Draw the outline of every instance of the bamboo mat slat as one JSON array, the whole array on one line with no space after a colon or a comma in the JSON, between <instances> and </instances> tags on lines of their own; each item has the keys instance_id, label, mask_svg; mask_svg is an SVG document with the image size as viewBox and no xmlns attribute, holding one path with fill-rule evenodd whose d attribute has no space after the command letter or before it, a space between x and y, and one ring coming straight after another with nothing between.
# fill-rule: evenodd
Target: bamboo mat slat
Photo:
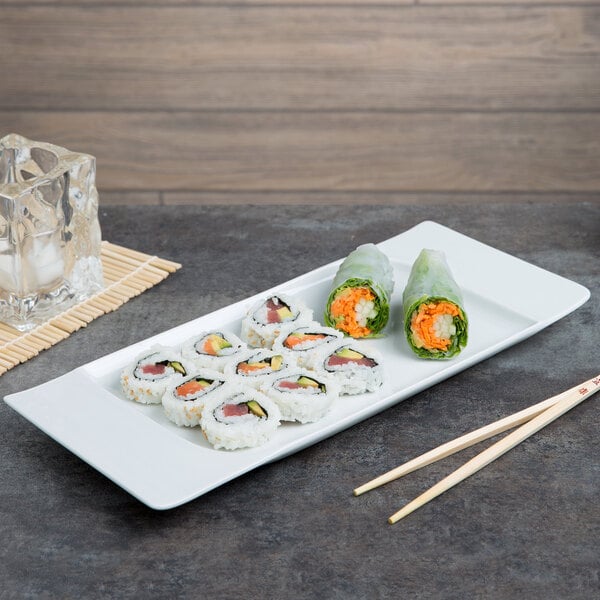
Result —
<instances>
[{"instance_id":1,"label":"bamboo mat slat","mask_svg":"<svg viewBox=\"0 0 600 600\"><path fill-rule=\"evenodd\" d=\"M60 314L26 332L22 332L4 323L0 323L0 375L17 365L37 355L42 351L56 344L100 316L117 309L127 301L157 284L176 271L181 268L181 264L132 250L103 240L101 248L101 257L105 283L105 287L102 291L83 301L70 307Z\"/></svg>"}]
</instances>

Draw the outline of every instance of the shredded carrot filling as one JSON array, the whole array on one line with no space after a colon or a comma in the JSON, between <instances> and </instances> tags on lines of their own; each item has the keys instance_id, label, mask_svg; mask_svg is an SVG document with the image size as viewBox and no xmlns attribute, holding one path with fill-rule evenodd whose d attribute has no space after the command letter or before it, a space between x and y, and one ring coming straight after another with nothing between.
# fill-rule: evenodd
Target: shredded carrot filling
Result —
<instances>
[{"instance_id":1,"label":"shredded carrot filling","mask_svg":"<svg viewBox=\"0 0 600 600\"><path fill-rule=\"evenodd\" d=\"M331 306L330 312L336 323L336 328L344 331L354 338L359 338L369 335L372 331L367 327L362 325L357 322L357 315L356 308L361 300L367 301L374 301L375 297L374 293L367 287L356 287L345 289L337 295Z\"/></svg>"},{"instance_id":2,"label":"shredded carrot filling","mask_svg":"<svg viewBox=\"0 0 600 600\"><path fill-rule=\"evenodd\" d=\"M411 317L411 330L416 341L420 346L430 350L437 350L446 351L451 342L451 339L437 336L435 329L436 319L443 315L447 315L455 317L460 315L460 310L455 304L445 301L437 303L433 302L421 304Z\"/></svg>"}]
</instances>

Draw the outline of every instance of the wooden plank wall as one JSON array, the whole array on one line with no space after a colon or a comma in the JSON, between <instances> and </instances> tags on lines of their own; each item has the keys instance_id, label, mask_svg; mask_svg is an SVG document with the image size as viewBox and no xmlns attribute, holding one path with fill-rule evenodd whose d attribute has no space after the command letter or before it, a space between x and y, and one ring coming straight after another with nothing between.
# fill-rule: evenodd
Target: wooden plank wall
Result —
<instances>
[{"instance_id":1,"label":"wooden plank wall","mask_svg":"<svg viewBox=\"0 0 600 600\"><path fill-rule=\"evenodd\" d=\"M600 197L600 0L582 3L570 0L399 0L385 3L366 0L290 0L218 2L155 0L79 0L0 0L0 133L15 132L97 155L98 181L102 203L273 202L393 203L456 200L481 203L495 198L562 200Z\"/></svg>"}]
</instances>

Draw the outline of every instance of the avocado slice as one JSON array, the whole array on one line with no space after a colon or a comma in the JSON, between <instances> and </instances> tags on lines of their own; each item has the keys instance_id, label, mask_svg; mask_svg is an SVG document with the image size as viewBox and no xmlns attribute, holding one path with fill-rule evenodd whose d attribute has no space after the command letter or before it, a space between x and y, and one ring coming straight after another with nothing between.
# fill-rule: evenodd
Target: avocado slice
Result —
<instances>
[{"instance_id":1,"label":"avocado slice","mask_svg":"<svg viewBox=\"0 0 600 600\"><path fill-rule=\"evenodd\" d=\"M271 359L270 365L272 370L274 371L278 370L282 367L283 363L283 356L279 355L274 355Z\"/></svg>"},{"instance_id":2,"label":"avocado slice","mask_svg":"<svg viewBox=\"0 0 600 600\"><path fill-rule=\"evenodd\" d=\"M286 306L282 306L281 308L277 309L277 313L282 321L286 319L289 319L293 317L293 314L290 309Z\"/></svg>"},{"instance_id":3,"label":"avocado slice","mask_svg":"<svg viewBox=\"0 0 600 600\"><path fill-rule=\"evenodd\" d=\"M358 352L347 347L340 349L336 354L340 357L357 360L358 359L364 358L364 355Z\"/></svg>"},{"instance_id":4,"label":"avocado slice","mask_svg":"<svg viewBox=\"0 0 600 600\"><path fill-rule=\"evenodd\" d=\"M252 362L248 361L246 364L247 366L252 368L255 369L262 368L266 368L268 365L268 363L264 361Z\"/></svg>"},{"instance_id":5,"label":"avocado slice","mask_svg":"<svg viewBox=\"0 0 600 600\"><path fill-rule=\"evenodd\" d=\"M267 418L267 413L260 405L257 401L251 400L246 403L248 408L251 413L260 418Z\"/></svg>"},{"instance_id":6,"label":"avocado slice","mask_svg":"<svg viewBox=\"0 0 600 600\"><path fill-rule=\"evenodd\" d=\"M315 380L306 376L302 376L298 378L297 382L300 386L305 387L319 387L319 383Z\"/></svg>"},{"instance_id":7,"label":"avocado slice","mask_svg":"<svg viewBox=\"0 0 600 600\"><path fill-rule=\"evenodd\" d=\"M171 367L177 372L183 375L186 375L186 371L182 364L178 361L169 361L169 366Z\"/></svg>"},{"instance_id":8,"label":"avocado slice","mask_svg":"<svg viewBox=\"0 0 600 600\"><path fill-rule=\"evenodd\" d=\"M232 344L227 340L223 337L215 334L213 338L213 347L215 347L222 350L223 349L232 347Z\"/></svg>"}]
</instances>

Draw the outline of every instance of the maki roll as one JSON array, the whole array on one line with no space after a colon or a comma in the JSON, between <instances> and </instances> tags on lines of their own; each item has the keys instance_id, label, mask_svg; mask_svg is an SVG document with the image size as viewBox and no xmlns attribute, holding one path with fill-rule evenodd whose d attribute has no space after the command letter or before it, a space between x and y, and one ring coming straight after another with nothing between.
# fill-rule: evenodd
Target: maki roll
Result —
<instances>
[{"instance_id":1,"label":"maki roll","mask_svg":"<svg viewBox=\"0 0 600 600\"><path fill-rule=\"evenodd\" d=\"M252 307L242 321L241 330L241 338L253 347L271 348L275 339L280 333L283 326L290 323L300 326L312 322L312 311L302 304L283 294L278 294L261 301Z\"/></svg>"},{"instance_id":2,"label":"maki roll","mask_svg":"<svg viewBox=\"0 0 600 600\"><path fill-rule=\"evenodd\" d=\"M334 401L339 397L339 386L336 381L321 374L306 370L294 370L282 375L274 376L265 381L260 390L277 404L281 412L282 420L295 421L302 423L314 422L322 418L329 410Z\"/></svg>"},{"instance_id":3,"label":"maki roll","mask_svg":"<svg viewBox=\"0 0 600 600\"><path fill-rule=\"evenodd\" d=\"M128 367L121 372L121 386L126 396L131 399L144 404L160 404L167 386L173 380L181 379L194 370L190 363L181 357L179 353L172 349L159 346L155 346L149 351L141 355Z\"/></svg>"},{"instance_id":4,"label":"maki roll","mask_svg":"<svg viewBox=\"0 0 600 600\"><path fill-rule=\"evenodd\" d=\"M196 372L191 376L178 381L168 386L162 399L162 403L166 416L177 425L194 427L199 424L204 404L208 395L221 387L226 381L222 373L205 369Z\"/></svg>"},{"instance_id":5,"label":"maki roll","mask_svg":"<svg viewBox=\"0 0 600 600\"><path fill-rule=\"evenodd\" d=\"M225 375L231 378L236 377L244 380L247 385L258 388L262 382L262 378L273 373L285 370L295 365L289 355L268 350L256 350L239 357L239 360L235 360L227 364L225 368Z\"/></svg>"},{"instance_id":6,"label":"maki roll","mask_svg":"<svg viewBox=\"0 0 600 600\"><path fill-rule=\"evenodd\" d=\"M383 384L383 373L380 357L373 350L368 351L357 344L350 344L346 341L341 341L332 347L324 348L313 360L310 367L319 373L323 372L336 380L340 386L340 395L352 395L375 391Z\"/></svg>"},{"instance_id":7,"label":"maki roll","mask_svg":"<svg viewBox=\"0 0 600 600\"><path fill-rule=\"evenodd\" d=\"M306 366L310 361L310 356L323 346L339 340L343 337L343 333L333 328L323 326L316 322L314 322L308 325L300 327L293 326L285 328L276 339L273 345L273 351L285 353L287 352L293 355L298 366Z\"/></svg>"},{"instance_id":8,"label":"maki roll","mask_svg":"<svg viewBox=\"0 0 600 600\"><path fill-rule=\"evenodd\" d=\"M458 354L467 345L468 331L468 321L463 306L462 294L450 271L443 252L434 250L423 249L413 264L403 296L403 316L404 328L407 340L414 353L421 358L440 359L448 359Z\"/></svg>"},{"instance_id":9,"label":"maki roll","mask_svg":"<svg viewBox=\"0 0 600 600\"><path fill-rule=\"evenodd\" d=\"M333 282L333 288L328 297L324 318L326 325L340 330L346 335L356 338L375 337L379 335L389 320L390 301L394 286L393 269L389 260L373 243L360 246L348 255L339 268Z\"/></svg>"},{"instance_id":10,"label":"maki roll","mask_svg":"<svg viewBox=\"0 0 600 600\"><path fill-rule=\"evenodd\" d=\"M183 357L188 359L194 363L197 368L209 368L222 371L227 363L235 356L247 350L247 345L231 332L211 331L202 333L190 339L183 344L182 351Z\"/></svg>"},{"instance_id":11,"label":"maki roll","mask_svg":"<svg viewBox=\"0 0 600 600\"><path fill-rule=\"evenodd\" d=\"M219 391L214 393L205 403L200 422L201 429L207 441L217 449L221 448L231 450L241 448L258 446L268 441L273 435L280 423L280 412L276 404L270 399L256 390L243 385L227 384Z\"/></svg>"}]
</instances>

